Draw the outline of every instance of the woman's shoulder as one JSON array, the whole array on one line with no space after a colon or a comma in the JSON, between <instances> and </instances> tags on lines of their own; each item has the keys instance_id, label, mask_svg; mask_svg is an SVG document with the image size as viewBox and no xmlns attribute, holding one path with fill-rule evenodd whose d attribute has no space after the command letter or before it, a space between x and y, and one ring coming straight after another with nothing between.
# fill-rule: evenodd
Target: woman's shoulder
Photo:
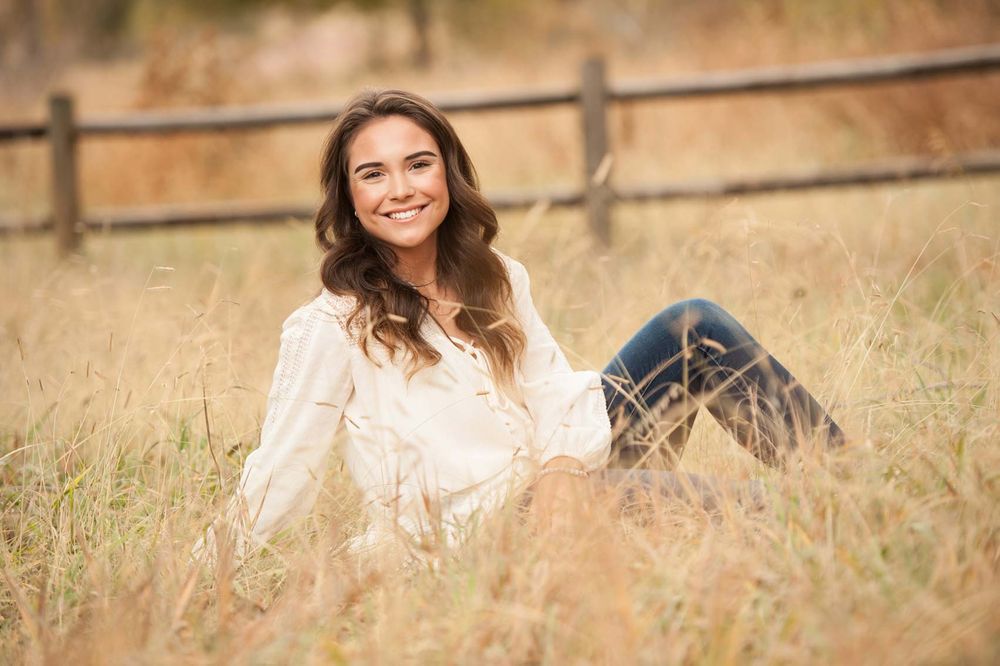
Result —
<instances>
[{"instance_id":1,"label":"woman's shoulder","mask_svg":"<svg viewBox=\"0 0 1000 666\"><path fill-rule=\"evenodd\" d=\"M283 324L283 331L288 332L300 331L304 329L324 331L339 336L342 332L348 340L352 339L351 330L358 327L361 317L356 317L355 321L349 322L350 316L356 306L357 299L353 296L334 293L324 288L320 293L310 300L296 308L285 320Z\"/></svg>"},{"instance_id":2,"label":"woman's shoulder","mask_svg":"<svg viewBox=\"0 0 1000 666\"><path fill-rule=\"evenodd\" d=\"M527 271L525 267L522 263L497 249L491 246L491 250L502 260L507 269L513 287L527 279Z\"/></svg>"}]
</instances>

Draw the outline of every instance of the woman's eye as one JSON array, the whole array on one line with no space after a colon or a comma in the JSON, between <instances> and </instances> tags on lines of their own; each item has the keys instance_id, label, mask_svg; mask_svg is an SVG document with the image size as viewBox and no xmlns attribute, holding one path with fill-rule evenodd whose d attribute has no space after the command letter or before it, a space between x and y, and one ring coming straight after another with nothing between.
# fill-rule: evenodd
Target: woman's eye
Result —
<instances>
[{"instance_id":1,"label":"woman's eye","mask_svg":"<svg viewBox=\"0 0 1000 666\"><path fill-rule=\"evenodd\" d=\"M425 167L430 166L430 163L423 161L417 161L412 164L412 168L421 168Z\"/></svg>"},{"instance_id":2,"label":"woman's eye","mask_svg":"<svg viewBox=\"0 0 1000 666\"><path fill-rule=\"evenodd\" d=\"M367 173L361 178L364 180L370 180L382 175L380 171L371 171Z\"/></svg>"}]
</instances>

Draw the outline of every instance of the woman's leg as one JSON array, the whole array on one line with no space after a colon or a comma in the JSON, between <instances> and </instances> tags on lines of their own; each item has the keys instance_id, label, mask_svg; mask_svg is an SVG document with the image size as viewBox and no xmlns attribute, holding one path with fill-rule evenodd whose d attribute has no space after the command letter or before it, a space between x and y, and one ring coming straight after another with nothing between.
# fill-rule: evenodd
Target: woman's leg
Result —
<instances>
[{"instance_id":1,"label":"woman's leg","mask_svg":"<svg viewBox=\"0 0 1000 666\"><path fill-rule=\"evenodd\" d=\"M642 455L665 453L675 461L683 451L699 406L703 404L738 442L767 464L780 465L782 455L817 436L829 446L841 445L845 434L803 386L746 331L736 320L718 305L699 298L671 305L650 320L629 340L604 371L604 390L615 438L613 453L627 459Z\"/></svg>"}]
</instances>

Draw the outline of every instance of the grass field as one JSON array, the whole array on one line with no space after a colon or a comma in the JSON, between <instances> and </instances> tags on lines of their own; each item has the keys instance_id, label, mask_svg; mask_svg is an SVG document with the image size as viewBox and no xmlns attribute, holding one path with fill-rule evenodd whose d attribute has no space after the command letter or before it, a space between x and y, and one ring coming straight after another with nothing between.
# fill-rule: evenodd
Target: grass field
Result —
<instances>
[{"instance_id":1,"label":"grass field","mask_svg":"<svg viewBox=\"0 0 1000 666\"><path fill-rule=\"evenodd\" d=\"M773 506L760 515L732 509L719 519L683 505L658 503L622 514L600 501L575 536L539 540L506 513L431 570L402 573L390 562L362 565L329 551L361 526L360 504L351 483L334 460L317 511L230 579L188 570L188 549L233 489L243 458L255 445L283 317L317 290L316 257L308 226L240 227L90 237L85 258L56 265L48 239L12 239L0 245L4 311L0 456L4 586L0 586L2 661L73 659L94 662L539 662L995 662L1000 654L1000 451L1000 275L997 215L1000 181L986 178L944 183L616 209L616 243L610 252L592 245L577 211L505 215L500 247L528 265L537 304L576 368L600 368L632 331L665 304L690 296L707 296L731 310L826 404L853 438L851 450L833 460L813 460L782 474L762 468L703 413L680 468L730 477L764 479Z\"/></svg>"}]
</instances>

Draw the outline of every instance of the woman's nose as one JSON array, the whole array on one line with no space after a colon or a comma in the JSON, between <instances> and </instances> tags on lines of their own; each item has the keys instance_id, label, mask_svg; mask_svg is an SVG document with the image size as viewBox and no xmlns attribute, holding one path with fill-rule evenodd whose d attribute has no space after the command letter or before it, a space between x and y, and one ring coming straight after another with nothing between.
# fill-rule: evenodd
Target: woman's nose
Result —
<instances>
[{"instance_id":1,"label":"woman's nose","mask_svg":"<svg viewBox=\"0 0 1000 666\"><path fill-rule=\"evenodd\" d=\"M390 187L389 196L393 199L406 199L414 193L414 189L408 178L404 175L403 175L390 178Z\"/></svg>"}]
</instances>

